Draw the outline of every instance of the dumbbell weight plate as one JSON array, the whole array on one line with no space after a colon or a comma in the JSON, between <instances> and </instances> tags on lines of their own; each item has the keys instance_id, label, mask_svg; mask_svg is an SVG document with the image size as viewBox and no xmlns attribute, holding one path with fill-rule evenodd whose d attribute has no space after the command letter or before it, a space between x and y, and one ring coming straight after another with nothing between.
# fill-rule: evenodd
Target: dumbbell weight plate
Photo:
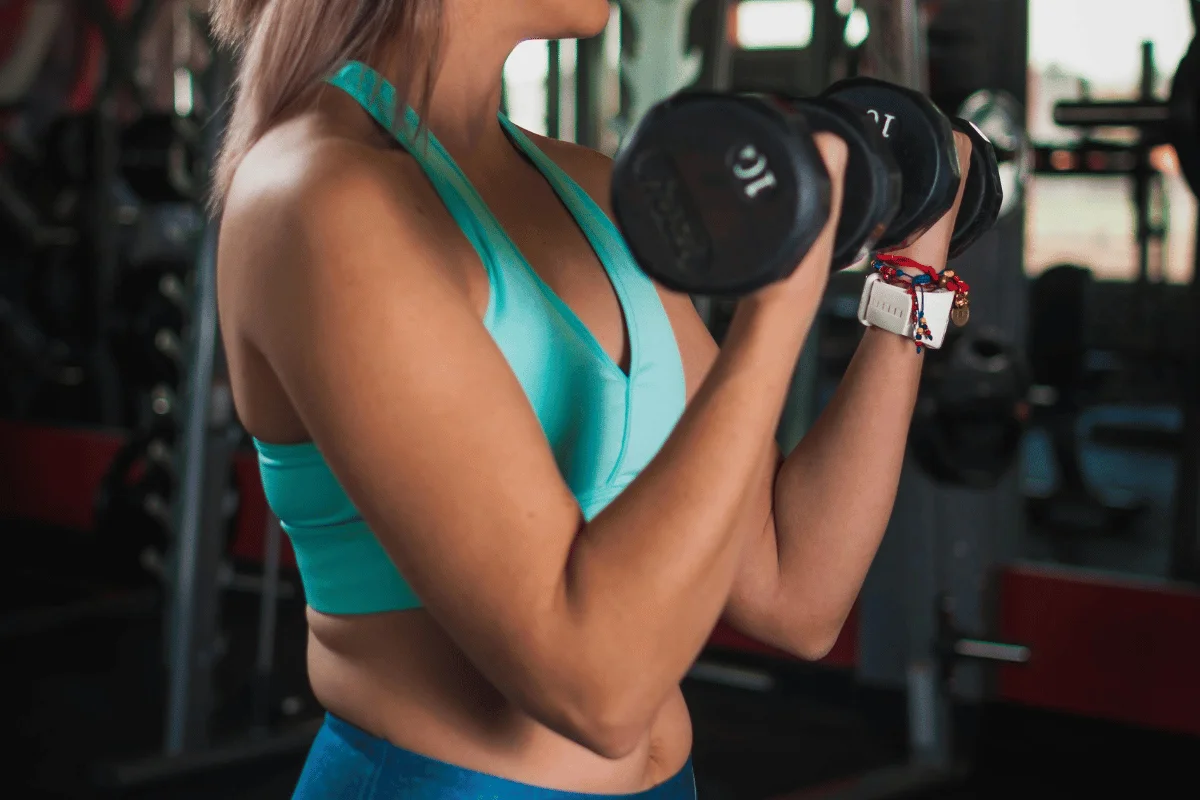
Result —
<instances>
[{"instance_id":1,"label":"dumbbell weight plate","mask_svg":"<svg viewBox=\"0 0 1200 800\"><path fill-rule=\"evenodd\" d=\"M981 89L968 97L958 110L958 116L975 125L990 141L996 156L1003 196L998 218L1003 219L1022 204L1026 185L1032 169L1033 155L1032 146L1024 127L1025 112L1020 103L1007 92Z\"/></svg>"},{"instance_id":2,"label":"dumbbell weight plate","mask_svg":"<svg viewBox=\"0 0 1200 800\"><path fill-rule=\"evenodd\" d=\"M835 242L832 268L837 271L852 266L867 257L899 210L902 190L900 170L878 127L862 112L844 103L828 98L805 98L782 101L791 112L802 114L811 131L834 133L846 142L848 151L842 206Z\"/></svg>"},{"instance_id":3,"label":"dumbbell weight plate","mask_svg":"<svg viewBox=\"0 0 1200 800\"><path fill-rule=\"evenodd\" d=\"M994 225L998 217L1003 200L1003 192L996 156L990 141L974 124L956 117L951 119L953 129L970 137L972 147L969 169L963 189L963 196L950 243L949 258L956 258L968 249L980 236Z\"/></svg>"},{"instance_id":4,"label":"dumbbell weight plate","mask_svg":"<svg viewBox=\"0 0 1200 800\"><path fill-rule=\"evenodd\" d=\"M785 115L759 101L744 97L688 92L659 103L648 112L624 143L614 162L611 199L615 219L641 269L668 288L693 294L735 296L754 291L789 275L811 247L829 217L830 183L823 161L801 117Z\"/></svg>"},{"instance_id":5,"label":"dumbbell weight plate","mask_svg":"<svg viewBox=\"0 0 1200 800\"><path fill-rule=\"evenodd\" d=\"M940 219L953 206L961 177L950 121L928 97L916 91L868 77L858 77L836 82L821 95L844 102L868 114L878 125L902 173L902 189L900 210L876 245L878 250L890 250L908 246Z\"/></svg>"}]
</instances>

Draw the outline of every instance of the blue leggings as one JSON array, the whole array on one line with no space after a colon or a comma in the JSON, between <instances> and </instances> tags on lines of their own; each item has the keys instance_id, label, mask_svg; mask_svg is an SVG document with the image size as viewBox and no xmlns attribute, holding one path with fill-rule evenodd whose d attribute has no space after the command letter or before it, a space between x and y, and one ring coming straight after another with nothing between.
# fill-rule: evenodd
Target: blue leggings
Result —
<instances>
[{"instance_id":1,"label":"blue leggings","mask_svg":"<svg viewBox=\"0 0 1200 800\"><path fill-rule=\"evenodd\" d=\"M607 795L568 792L532 786L465 769L400 748L328 713L309 753L292 800L695 800L696 794L690 759L680 772L664 783L637 794Z\"/></svg>"}]
</instances>

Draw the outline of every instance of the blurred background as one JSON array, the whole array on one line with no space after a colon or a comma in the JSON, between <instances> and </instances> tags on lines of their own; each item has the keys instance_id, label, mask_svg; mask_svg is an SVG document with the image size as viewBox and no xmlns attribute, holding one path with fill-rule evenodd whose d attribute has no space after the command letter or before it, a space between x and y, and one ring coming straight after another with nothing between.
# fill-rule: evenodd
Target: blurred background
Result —
<instances>
[{"instance_id":1,"label":"blurred background","mask_svg":"<svg viewBox=\"0 0 1200 800\"><path fill-rule=\"evenodd\" d=\"M1200 797L1194 766L1200 751L1200 378L1196 272L1200 52L1193 53L1195 2L1171 0L620 0L603 35L589 41L524 42L505 65L504 111L520 126L613 153L647 107L682 88L814 94L841 77L870 74L925 90L945 111L971 119L995 144L1007 190L1001 221L953 265L971 283L976 359L930 358L894 518L859 601L833 652L819 664L800 663L720 627L684 686L696 723L695 758L701 800L821 797L1084 797L1107 788L1144 797ZM321 716L304 676L304 599L289 546L265 505L253 453L232 409L217 337L212 281L215 228L204 215L204 191L231 80L231 55L213 49L203 0L0 0L0 672L8 700L0 747L13 797L287 798ZM840 379L863 329L855 318L862 277L856 270L836 275L796 372L779 442L794 447ZM697 297L695 303L719 340L731 313L730 303ZM1083 126L1062 116L1063 103L1102 110L1111 124Z\"/></svg>"}]
</instances>

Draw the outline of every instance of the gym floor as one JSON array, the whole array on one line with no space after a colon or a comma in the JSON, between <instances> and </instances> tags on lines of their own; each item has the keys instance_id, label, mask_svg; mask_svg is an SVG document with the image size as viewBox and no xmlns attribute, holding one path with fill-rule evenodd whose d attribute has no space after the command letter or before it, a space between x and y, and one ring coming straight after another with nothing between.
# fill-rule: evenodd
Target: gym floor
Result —
<instances>
[{"instance_id":1,"label":"gym floor","mask_svg":"<svg viewBox=\"0 0 1200 800\"><path fill-rule=\"evenodd\" d=\"M162 623L156 590L80 589L79 575L98 555L87 540L71 541L68 533L5 522L6 560L0 591L0 638L4 654L0 674L9 700L0 751L5 756L5 782L18 798L209 798L270 800L288 798L304 757L302 748L235 767L212 768L124 792L96 787L106 767L154 755L160 741L164 692ZM760 692L689 680L684 689L695 720L695 762L703 800L763 800L898 762L903 757L902 700L898 694L855 688L848 674L823 668L765 662L744 655L713 654L726 663L772 670L775 688ZM1200 749L1198 741L1024 709L990 707L961 716L965 752L977 762L976 772L964 786L912 796L945 798L1082 797L1123 784L1136 797L1195 797L1194 774L1187 773ZM251 700L249 676L253 659L257 597L230 592L226 600L227 651L218 674L217 737L246 727ZM304 678L304 618L298 600L282 602L277 652L276 707L287 697L296 723L320 717ZM34 607L60 609L58 624L48 625L51 615L28 611Z\"/></svg>"}]
</instances>

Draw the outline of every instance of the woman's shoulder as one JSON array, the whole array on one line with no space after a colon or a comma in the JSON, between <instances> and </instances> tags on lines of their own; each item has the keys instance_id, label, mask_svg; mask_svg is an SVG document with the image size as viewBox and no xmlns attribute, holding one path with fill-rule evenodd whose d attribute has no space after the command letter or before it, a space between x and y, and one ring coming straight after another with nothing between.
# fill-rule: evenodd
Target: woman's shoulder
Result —
<instances>
[{"instance_id":1,"label":"woman's shoulder","mask_svg":"<svg viewBox=\"0 0 1200 800\"><path fill-rule=\"evenodd\" d=\"M412 160L346 137L314 135L285 125L270 132L248 152L236 170L222 213L218 259L219 292L228 310L246 306L248 324L254 326L258 311L284 284L341 285L349 281L387 286L406 273L430 273L423 278L443 278L435 273L454 265L452 249L430 220L437 198L425 184Z\"/></svg>"},{"instance_id":2,"label":"woman's shoulder","mask_svg":"<svg viewBox=\"0 0 1200 800\"><path fill-rule=\"evenodd\" d=\"M225 217L256 216L266 210L300 212L366 204L380 204L402 214L421 200L423 181L419 166L401 151L385 149L352 137L322 130L310 120L298 118L271 129L249 149L237 167L224 207Z\"/></svg>"}]
</instances>

